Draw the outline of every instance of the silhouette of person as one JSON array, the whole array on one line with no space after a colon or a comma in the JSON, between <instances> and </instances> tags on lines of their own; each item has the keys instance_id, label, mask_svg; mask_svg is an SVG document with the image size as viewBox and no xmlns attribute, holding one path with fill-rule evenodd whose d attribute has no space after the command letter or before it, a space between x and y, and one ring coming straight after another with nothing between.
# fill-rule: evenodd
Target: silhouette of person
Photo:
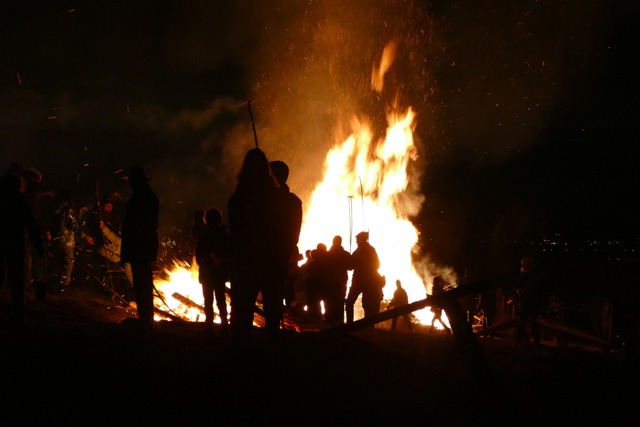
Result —
<instances>
[{"instance_id":1,"label":"silhouette of person","mask_svg":"<svg viewBox=\"0 0 640 427\"><path fill-rule=\"evenodd\" d=\"M30 205L37 223L42 232L45 237L45 255L41 257L37 252L36 248L31 245L31 241L27 239L26 278L26 284L35 286L36 294L39 298L43 298L48 286L47 252L46 250L50 240L50 220L52 211L51 209L54 193L53 188L44 183L42 172L38 169L34 167L29 167L24 170L22 175L25 184L24 191L24 196Z\"/></svg>"},{"instance_id":2,"label":"silhouette of person","mask_svg":"<svg viewBox=\"0 0 640 427\"><path fill-rule=\"evenodd\" d=\"M394 291L393 298L389 306L391 308L396 308L401 307L409 303L407 291L402 287L401 281L398 278L395 282L396 286L396 290ZM409 314L403 314L402 317L406 323L410 331L413 332L413 324L410 319ZM400 316L397 316L392 319L392 324L391 329L396 331L397 325L397 321Z\"/></svg>"},{"instance_id":3,"label":"silhouette of person","mask_svg":"<svg viewBox=\"0 0 640 427\"><path fill-rule=\"evenodd\" d=\"M362 306L365 317L376 315L379 311L383 295L378 270L380 266L380 261L377 253L375 249L368 241L369 233L364 231L356 234L356 241L357 247L351 257L351 261L350 270L353 270L352 281L345 303L346 318L348 325L354 321L354 305L359 296L362 295Z\"/></svg>"},{"instance_id":4,"label":"silhouette of person","mask_svg":"<svg viewBox=\"0 0 640 427\"><path fill-rule=\"evenodd\" d=\"M27 245L27 235L33 248L41 258L44 254L44 248L41 230L37 223L32 209L21 193L22 181L18 174L8 173L1 178L0 186L0 283L7 282L11 292L11 301L13 321L16 325L24 325L26 315L25 288L25 269Z\"/></svg>"},{"instance_id":5,"label":"silhouette of person","mask_svg":"<svg viewBox=\"0 0 640 427\"><path fill-rule=\"evenodd\" d=\"M196 246L195 256L199 269L199 281L202 285L204 300L205 322L213 326L214 319L214 311L213 307L215 295L215 301L221 321L222 328L226 331L228 324L228 319L226 293L226 283L228 279L228 266L227 256L229 240L229 234L226 225L222 223L222 212L216 208L209 208L205 214L205 230L201 233Z\"/></svg>"},{"instance_id":6,"label":"silhouette of person","mask_svg":"<svg viewBox=\"0 0 640 427\"><path fill-rule=\"evenodd\" d=\"M149 184L151 177L147 174L142 166L133 165L128 172L128 181L132 194L126 203L122 227L121 258L122 262L131 264L134 291L138 317L144 329L149 331L153 329L154 319L153 293L154 289L153 276L153 266L157 259L159 244L158 236L159 218L159 199Z\"/></svg>"},{"instance_id":7,"label":"silhouette of person","mask_svg":"<svg viewBox=\"0 0 640 427\"><path fill-rule=\"evenodd\" d=\"M303 258L299 252L298 245L302 222L303 212L301 199L294 193L290 189L287 183L289 172L289 166L283 161L280 160L270 161L270 167L279 189L286 194L287 202L286 209L283 210L282 215L286 216L287 228L287 238L290 249L290 255L287 267L287 272L286 276L283 280L283 298L286 306L291 307L295 305L295 289L296 277L298 270L298 262Z\"/></svg>"},{"instance_id":8,"label":"silhouette of person","mask_svg":"<svg viewBox=\"0 0 640 427\"><path fill-rule=\"evenodd\" d=\"M106 192L104 197L110 199L112 206L112 215L116 218L121 222L124 215L124 203L121 194L115 189L111 188Z\"/></svg>"},{"instance_id":9,"label":"silhouette of person","mask_svg":"<svg viewBox=\"0 0 640 427\"><path fill-rule=\"evenodd\" d=\"M432 330L435 326L435 321L439 322L442 327L448 332L451 332L451 330L447 324L443 321L442 317L443 309L438 306L432 305L430 310L433 314L431 325ZM432 295L436 295L440 293L444 292L446 284L445 280L440 276L438 275L433 278L432 285Z\"/></svg>"},{"instance_id":10,"label":"silhouette of person","mask_svg":"<svg viewBox=\"0 0 640 427\"><path fill-rule=\"evenodd\" d=\"M536 319L543 307L545 302L545 298L543 286L533 258L528 256L521 259L519 280L516 286L516 313L518 317L515 337L517 341L523 341L531 338L535 345L539 345L541 337L540 329Z\"/></svg>"},{"instance_id":11,"label":"silhouette of person","mask_svg":"<svg viewBox=\"0 0 640 427\"><path fill-rule=\"evenodd\" d=\"M192 221L189 227L187 239L187 243L188 249L190 253L192 265L197 262L196 251L198 242L200 237L207 227L205 223L205 213L204 209L197 208L193 213Z\"/></svg>"},{"instance_id":12,"label":"silhouette of person","mask_svg":"<svg viewBox=\"0 0 640 427\"><path fill-rule=\"evenodd\" d=\"M320 321L324 320L322 310L322 301L324 301L326 310L326 291L329 284L330 276L328 253L325 243L318 243L316 249L312 250L311 255L312 261L307 272L306 292L307 312L311 320L316 321Z\"/></svg>"},{"instance_id":13,"label":"silhouette of person","mask_svg":"<svg viewBox=\"0 0 640 427\"><path fill-rule=\"evenodd\" d=\"M96 279L102 283L108 283L112 292L116 287L111 281L111 276L107 276L108 272L112 271L115 265L123 264L125 276L130 287L133 281L130 263L123 263L121 259L122 220L114 210L115 202L109 192L101 198L98 204L86 211L81 222L81 235L86 247Z\"/></svg>"},{"instance_id":14,"label":"silhouette of person","mask_svg":"<svg viewBox=\"0 0 640 427\"><path fill-rule=\"evenodd\" d=\"M68 190L64 189L57 190L54 205L52 235L52 241L57 254L55 258L58 263L58 291L63 291L69 288L71 282L75 260L75 237L78 230L78 224L72 198Z\"/></svg>"},{"instance_id":15,"label":"silhouette of person","mask_svg":"<svg viewBox=\"0 0 640 427\"><path fill-rule=\"evenodd\" d=\"M342 245L342 237L337 235L332 238L332 244L328 251L328 259L329 281L327 288L325 304L326 316L327 321L332 325L340 325L344 323L344 307L347 290L348 276L349 267L351 263L351 255Z\"/></svg>"},{"instance_id":16,"label":"silhouette of person","mask_svg":"<svg viewBox=\"0 0 640 427\"><path fill-rule=\"evenodd\" d=\"M312 250L308 248L305 252L305 260L303 264L299 267L298 273L296 277L296 304L294 308L296 314L301 314L304 307L307 306L307 298L306 294L307 290L307 282L313 259L312 256Z\"/></svg>"},{"instance_id":17,"label":"silhouette of person","mask_svg":"<svg viewBox=\"0 0 640 427\"><path fill-rule=\"evenodd\" d=\"M231 295L230 331L234 348L239 351L243 351L249 343L252 331L255 306L259 293L262 299L268 341L272 344L277 343L283 308L282 299L282 279L287 273L286 268L289 262L290 252L288 225L282 213L287 205L286 194L279 190L271 173L267 157L261 149L255 147L246 153L239 173L236 188L227 201L228 222L230 234L230 265Z\"/></svg>"}]
</instances>

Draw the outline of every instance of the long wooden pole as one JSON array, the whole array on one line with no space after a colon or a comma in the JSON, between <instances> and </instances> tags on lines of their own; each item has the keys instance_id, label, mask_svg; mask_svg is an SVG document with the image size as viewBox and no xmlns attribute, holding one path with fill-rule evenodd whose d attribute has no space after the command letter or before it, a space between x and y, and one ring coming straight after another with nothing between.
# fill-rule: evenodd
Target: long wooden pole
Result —
<instances>
[{"instance_id":1,"label":"long wooden pole","mask_svg":"<svg viewBox=\"0 0 640 427\"><path fill-rule=\"evenodd\" d=\"M253 116L252 112L251 105L254 101L255 100L251 100L247 102L247 104L249 113L253 131L254 135L255 145L256 148L259 148L257 133Z\"/></svg>"}]
</instances>

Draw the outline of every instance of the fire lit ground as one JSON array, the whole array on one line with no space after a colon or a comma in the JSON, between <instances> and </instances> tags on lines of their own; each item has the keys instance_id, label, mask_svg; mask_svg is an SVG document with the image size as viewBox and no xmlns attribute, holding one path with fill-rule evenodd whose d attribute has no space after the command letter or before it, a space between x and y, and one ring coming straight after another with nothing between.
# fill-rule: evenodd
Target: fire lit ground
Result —
<instances>
[{"instance_id":1,"label":"fire lit ground","mask_svg":"<svg viewBox=\"0 0 640 427\"><path fill-rule=\"evenodd\" d=\"M639 376L637 356L594 349L515 346L511 339L478 338L492 370L491 380L474 377L453 335L432 332L418 325L415 332L368 329L349 333L285 332L281 348L276 353L265 346L257 327L253 351L245 358L238 358L232 353L229 341L194 322L159 321L152 337L141 336L125 322L132 312L103 297L77 290L37 300L31 291L27 294L30 310L27 328L18 330L7 325L5 317L0 324L3 399L0 414L2 425L58 425L75 422L99 426L113 426L147 422L151 425L181 425L222 422L243 425L269 422L288 426L332 424L361 425L370 421L382 423L461 425L555 425L566 422L575 425L610 425L637 421L634 390ZM9 312L6 286L0 294L0 313Z\"/></svg>"},{"instance_id":2,"label":"fire lit ground","mask_svg":"<svg viewBox=\"0 0 640 427\"><path fill-rule=\"evenodd\" d=\"M304 203L303 223L299 246L301 253L323 243L329 248L334 235L341 235L346 249L352 252L353 237L360 231L369 231L369 242L377 249L381 262L380 273L386 277L387 283L384 289L384 298L390 300L395 289L395 280L400 279L408 294L410 302L424 299L431 290L431 278L436 274L443 274L454 286L457 279L449 269L429 264L417 251L419 234L409 218L419 212L424 198L410 182L419 176L412 176L412 165L417 156L413 133L415 126L416 115L410 106L399 105L397 99L387 106L387 128L383 136L376 135L372 122L365 115L350 118L351 134L342 141L337 141L324 160L323 180L315 188L309 201ZM162 310L180 313L180 317L194 321L203 317L201 312L202 298L194 266L177 262L167 268L162 278L157 278L156 284L163 297L156 299L156 306ZM385 48L378 64L372 68L371 90L378 93L383 92L385 74L393 64L396 45L390 42ZM415 318L422 323L431 322L432 314L427 308L414 313ZM356 315L356 320L363 316L360 310ZM185 304L185 299L196 304Z\"/></svg>"}]
</instances>

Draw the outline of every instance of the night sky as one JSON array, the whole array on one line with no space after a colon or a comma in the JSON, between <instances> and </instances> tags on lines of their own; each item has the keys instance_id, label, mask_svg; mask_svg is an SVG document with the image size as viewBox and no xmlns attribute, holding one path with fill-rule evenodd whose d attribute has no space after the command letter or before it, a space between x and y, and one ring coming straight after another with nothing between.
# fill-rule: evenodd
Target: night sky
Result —
<instances>
[{"instance_id":1,"label":"night sky","mask_svg":"<svg viewBox=\"0 0 640 427\"><path fill-rule=\"evenodd\" d=\"M439 1L192 1L87 0L83 1L11 2L0 14L0 155L7 166L14 161L41 169L46 183L71 190L78 204L91 203L101 191L114 187L128 197L122 170L141 162L153 176L152 185L163 201L163 233L183 227L196 207L226 206L242 156L255 143L246 101L251 99L259 144L270 157L284 160L291 165L290 186L305 200L321 177L323 158L353 114L368 116L383 130L385 108L395 99L417 111L418 160L412 166L426 200L415 220L428 251L453 252L473 241L529 239L559 233L577 238L640 237L638 198L638 63L635 41L639 9L632 1L550 0L509 2L485 0ZM398 57L385 78L385 90L379 95L370 89L371 70L388 42L397 41Z\"/></svg>"}]
</instances>

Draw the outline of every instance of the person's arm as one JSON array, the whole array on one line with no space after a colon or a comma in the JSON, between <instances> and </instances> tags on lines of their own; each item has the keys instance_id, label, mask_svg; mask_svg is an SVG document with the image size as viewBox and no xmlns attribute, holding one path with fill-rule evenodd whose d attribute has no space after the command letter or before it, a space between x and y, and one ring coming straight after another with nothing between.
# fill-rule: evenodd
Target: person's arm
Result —
<instances>
[{"instance_id":1,"label":"person's arm","mask_svg":"<svg viewBox=\"0 0 640 427\"><path fill-rule=\"evenodd\" d=\"M120 244L119 243L121 242L121 238L118 234L114 232L105 224L101 220L100 225L100 227L104 237L111 241L111 242Z\"/></svg>"}]
</instances>

